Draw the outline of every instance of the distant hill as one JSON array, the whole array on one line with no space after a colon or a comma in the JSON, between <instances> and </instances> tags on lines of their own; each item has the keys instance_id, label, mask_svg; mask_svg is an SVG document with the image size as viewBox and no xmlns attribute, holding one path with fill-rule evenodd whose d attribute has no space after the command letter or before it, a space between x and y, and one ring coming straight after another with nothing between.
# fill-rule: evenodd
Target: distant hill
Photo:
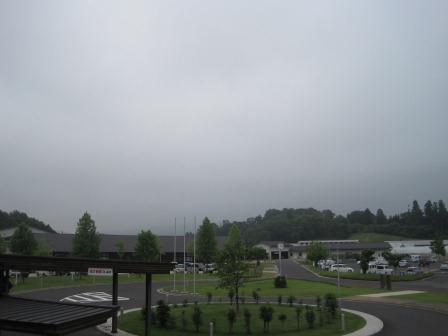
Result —
<instances>
[{"instance_id":1,"label":"distant hill","mask_svg":"<svg viewBox=\"0 0 448 336\"><path fill-rule=\"evenodd\" d=\"M375 233L357 233L350 236L349 239L353 239L358 240L362 242L377 242L390 241L411 240L411 238L394 235Z\"/></svg>"},{"instance_id":2,"label":"distant hill","mask_svg":"<svg viewBox=\"0 0 448 336\"><path fill-rule=\"evenodd\" d=\"M49 225L45 223L34 218L30 217L25 213L15 210L9 213L4 211L0 210L0 230L8 229L17 227L21 224L24 224L30 227L51 233L56 233L56 231Z\"/></svg>"}]
</instances>

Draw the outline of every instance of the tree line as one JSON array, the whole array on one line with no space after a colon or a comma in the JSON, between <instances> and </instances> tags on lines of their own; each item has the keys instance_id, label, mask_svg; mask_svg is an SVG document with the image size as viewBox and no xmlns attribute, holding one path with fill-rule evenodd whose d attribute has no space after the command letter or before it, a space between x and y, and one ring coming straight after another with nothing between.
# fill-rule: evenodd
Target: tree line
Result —
<instances>
[{"instance_id":1,"label":"tree line","mask_svg":"<svg viewBox=\"0 0 448 336\"><path fill-rule=\"evenodd\" d=\"M21 224L47 232L54 233L56 232L51 226L41 221L34 218L30 217L25 213L15 210L9 213L4 211L0 210L0 230L12 228L17 228Z\"/></svg>"},{"instance_id":2,"label":"tree line","mask_svg":"<svg viewBox=\"0 0 448 336\"><path fill-rule=\"evenodd\" d=\"M277 240L289 242L294 242L301 240L344 239L349 238L352 234L365 232L397 235L410 238L432 239L436 237L448 237L448 213L443 199L436 202L428 200L424 205L422 209L417 201L413 201L412 206L406 211L402 213L386 216L383 210L379 209L374 213L369 209L352 211L346 215L338 215L330 210L317 210L313 208L302 208L298 209L286 208L281 210L273 209L267 210L263 216L252 217L244 221L231 221L225 220L221 226L215 225L217 235L227 235L231 226L235 225L239 228L246 243L252 245L262 241Z\"/></svg>"}]
</instances>

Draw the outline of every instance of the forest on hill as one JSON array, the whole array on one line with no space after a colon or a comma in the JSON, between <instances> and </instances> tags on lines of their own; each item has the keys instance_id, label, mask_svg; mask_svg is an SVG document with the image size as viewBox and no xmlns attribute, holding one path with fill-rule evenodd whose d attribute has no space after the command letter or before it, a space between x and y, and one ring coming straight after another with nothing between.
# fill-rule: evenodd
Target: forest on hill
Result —
<instances>
[{"instance_id":1,"label":"forest on hill","mask_svg":"<svg viewBox=\"0 0 448 336\"><path fill-rule=\"evenodd\" d=\"M25 213L15 210L9 213L4 211L0 210L0 230L17 227L21 224L24 224L32 228L40 229L41 230L52 233L56 233L51 226L41 221L34 218L30 217Z\"/></svg>"},{"instance_id":2,"label":"forest on hill","mask_svg":"<svg viewBox=\"0 0 448 336\"><path fill-rule=\"evenodd\" d=\"M374 213L369 209L352 211L345 216L336 214L330 210L317 210L313 208L299 209L286 208L281 210L273 209L267 210L265 214L242 221L231 221L225 220L221 226L216 226L217 235L227 235L231 225L235 224L240 230L247 244L252 245L264 240L279 240L289 242L296 242L300 240L327 239L347 239L353 234L365 232L401 236L410 238L431 239L437 237L448 238L448 213L444 201L441 200L437 202L427 201L422 209L417 201L413 201L412 207L405 212L387 217L381 208Z\"/></svg>"}]
</instances>

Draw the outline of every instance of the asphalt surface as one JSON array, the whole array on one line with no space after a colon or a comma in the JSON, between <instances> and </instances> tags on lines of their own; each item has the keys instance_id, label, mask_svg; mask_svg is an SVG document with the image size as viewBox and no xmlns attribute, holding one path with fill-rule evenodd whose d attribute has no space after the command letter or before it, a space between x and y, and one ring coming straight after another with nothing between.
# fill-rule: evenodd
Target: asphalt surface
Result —
<instances>
[{"instance_id":1,"label":"asphalt surface","mask_svg":"<svg viewBox=\"0 0 448 336\"><path fill-rule=\"evenodd\" d=\"M352 302L343 300L341 303L342 307L362 311L376 316L384 321L384 329L376 335L383 336L404 336L423 335L427 334L432 336L447 335L446 326L448 319L448 315L437 312L405 307L381 303L365 302ZM19 294L16 296L46 300L59 301L67 297L88 292L104 292L110 294L112 290L111 285L89 285L80 287L48 289ZM130 300L119 301L119 304L125 309L138 307L142 307L144 303L144 283L119 284L119 296ZM287 275L291 278L322 281L322 278L318 278L314 275L292 261L285 259L282 263L282 273ZM159 294L156 289L172 284L168 282L158 282L153 284L152 299L153 304L160 299L173 303L176 302L181 303L186 297L189 302L193 302L195 298L188 296L168 296ZM81 332L73 333L72 336L85 336L90 335L97 336L102 335L96 329L92 328ZM6 332L2 332L2 336L22 336L23 334ZM324 279L325 281L335 283L334 279ZM343 284L347 284L347 280L343 280ZM177 286L181 285L180 281Z\"/></svg>"},{"instance_id":2,"label":"asphalt surface","mask_svg":"<svg viewBox=\"0 0 448 336\"><path fill-rule=\"evenodd\" d=\"M441 292L448 292L448 273L437 272L433 277L416 281L401 281L392 283L392 289L404 289L408 290L410 289L430 291ZM336 284L338 279L334 278L326 278L317 276L292 260L288 259L282 261L281 271L282 275L285 275L290 278L314 281ZM341 284L368 287L379 287L379 282L377 281L354 280L346 279L341 279ZM277 266L279 266L279 262L277 261Z\"/></svg>"}]
</instances>

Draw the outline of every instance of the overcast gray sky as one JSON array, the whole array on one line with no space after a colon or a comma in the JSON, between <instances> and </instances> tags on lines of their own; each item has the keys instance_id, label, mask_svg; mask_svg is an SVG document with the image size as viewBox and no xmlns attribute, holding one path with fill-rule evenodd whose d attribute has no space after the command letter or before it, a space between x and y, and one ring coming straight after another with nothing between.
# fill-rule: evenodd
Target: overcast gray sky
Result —
<instances>
[{"instance_id":1,"label":"overcast gray sky","mask_svg":"<svg viewBox=\"0 0 448 336\"><path fill-rule=\"evenodd\" d=\"M20 209L60 230L73 233L77 220L86 209L91 213L102 233L133 233L147 227L158 233L169 233L174 217L210 216L212 220L238 220L264 213L268 208L301 207L329 208L344 215L349 210L381 207L389 214L405 210L412 200L448 199L448 109L448 1L228 1L34 1L0 0L0 210Z\"/></svg>"}]
</instances>

